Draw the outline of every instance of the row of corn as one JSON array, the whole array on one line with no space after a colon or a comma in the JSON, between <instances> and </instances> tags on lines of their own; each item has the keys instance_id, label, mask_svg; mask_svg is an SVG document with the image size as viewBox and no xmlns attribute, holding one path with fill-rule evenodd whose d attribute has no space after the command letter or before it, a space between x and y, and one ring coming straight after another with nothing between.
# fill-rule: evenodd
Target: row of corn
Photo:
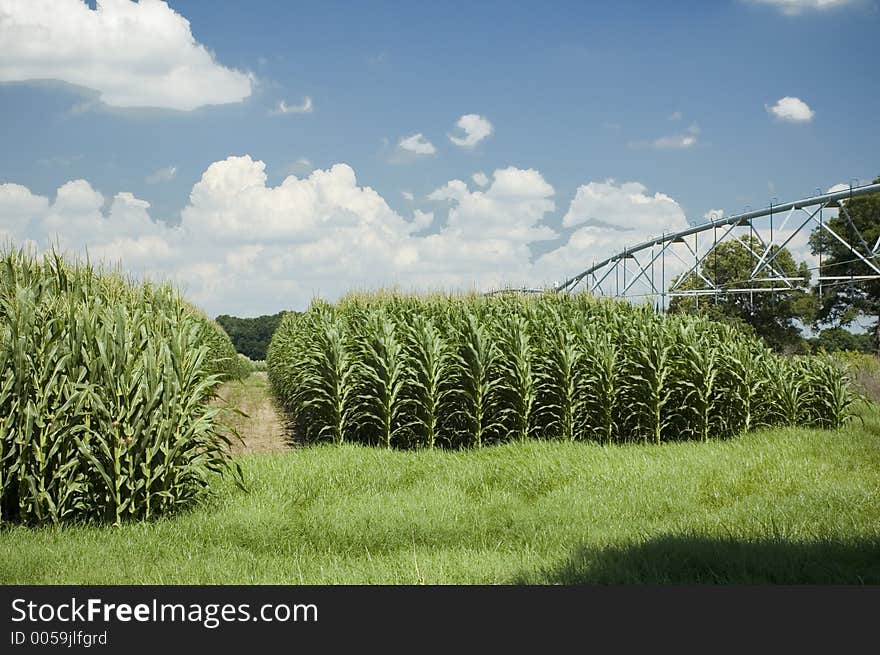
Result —
<instances>
[{"instance_id":1,"label":"row of corn","mask_svg":"<svg viewBox=\"0 0 880 655\"><path fill-rule=\"evenodd\" d=\"M238 361L226 334L166 286L133 284L118 274L98 272L87 265L67 262L55 253L42 257L9 248L0 255L0 522L53 523L64 521L97 521L117 523L127 519L149 518L192 503L205 491L210 473L231 470L226 441L216 417L220 409L210 402L221 379L238 375Z\"/></svg>"},{"instance_id":2,"label":"row of corn","mask_svg":"<svg viewBox=\"0 0 880 655\"><path fill-rule=\"evenodd\" d=\"M659 316L648 308L578 296L547 294L538 296L416 295L382 293L348 296L335 305L316 300L304 314L287 314L270 344L267 361L272 391L299 441L357 442L392 447L476 446L515 439L548 438L609 442L662 442L671 440L725 438L763 425L796 424L838 428L850 417L854 398L842 369L827 358L783 358L775 355L760 342L727 326L692 316Z\"/></svg>"}]
</instances>

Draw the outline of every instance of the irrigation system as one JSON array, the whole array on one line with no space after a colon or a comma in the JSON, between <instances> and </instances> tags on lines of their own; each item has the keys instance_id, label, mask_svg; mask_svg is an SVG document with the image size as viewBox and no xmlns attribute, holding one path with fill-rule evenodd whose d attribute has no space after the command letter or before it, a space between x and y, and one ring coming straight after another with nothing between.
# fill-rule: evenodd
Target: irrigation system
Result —
<instances>
[{"instance_id":1,"label":"irrigation system","mask_svg":"<svg viewBox=\"0 0 880 655\"><path fill-rule=\"evenodd\" d=\"M664 311L670 298L678 296L708 297L735 294L750 294L784 292L804 285L808 280L784 274L774 263L778 255L797 237L818 227L843 245L852 255L854 261L860 260L867 266L867 274L855 276L822 275L821 255L815 281L821 296L822 287L837 284L854 284L880 278L880 238L873 244L867 243L851 218L843 201L880 191L880 184L868 184L779 204L772 204L767 208L709 220L681 231L663 234L627 248L593 265L555 287L556 292L571 292L580 286L591 293L602 296L652 299ZM717 284L702 273L703 265L722 243L738 241L754 259L750 275L733 286ZM849 228L844 235L831 228L825 220L827 210L839 210ZM694 276L699 278L699 288L683 284ZM547 291L539 289L518 289L522 292Z\"/></svg>"}]
</instances>

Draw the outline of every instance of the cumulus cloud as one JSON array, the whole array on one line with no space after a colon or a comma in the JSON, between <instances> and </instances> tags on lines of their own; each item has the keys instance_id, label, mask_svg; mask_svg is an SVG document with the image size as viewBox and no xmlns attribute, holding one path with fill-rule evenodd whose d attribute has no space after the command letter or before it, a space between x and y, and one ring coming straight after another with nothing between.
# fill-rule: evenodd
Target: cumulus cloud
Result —
<instances>
[{"instance_id":1,"label":"cumulus cloud","mask_svg":"<svg viewBox=\"0 0 880 655\"><path fill-rule=\"evenodd\" d=\"M410 153L421 155L432 155L436 153L436 148L431 142L426 139L422 133L417 133L407 137L401 138L398 145L400 149Z\"/></svg>"},{"instance_id":2,"label":"cumulus cloud","mask_svg":"<svg viewBox=\"0 0 880 655\"><path fill-rule=\"evenodd\" d=\"M540 257L535 264L535 270L556 280L575 273L624 249L662 233L687 229L688 225L684 212L678 203L668 195L658 192L651 194L643 184L636 182L619 183L610 179L603 182L593 182L579 187L563 219L564 227L576 228L564 245ZM667 272L671 274L676 270L674 261L667 260Z\"/></svg>"},{"instance_id":3,"label":"cumulus cloud","mask_svg":"<svg viewBox=\"0 0 880 655\"><path fill-rule=\"evenodd\" d=\"M157 184L174 179L177 170L175 166L169 166L156 170L145 178L145 182L148 184Z\"/></svg>"},{"instance_id":4,"label":"cumulus cloud","mask_svg":"<svg viewBox=\"0 0 880 655\"><path fill-rule=\"evenodd\" d=\"M29 228L33 220L43 217L50 206L47 198L33 194L28 188L18 184L9 183L0 185L0 241L13 240L22 241L31 237Z\"/></svg>"},{"instance_id":5,"label":"cumulus cloud","mask_svg":"<svg viewBox=\"0 0 880 655\"><path fill-rule=\"evenodd\" d=\"M225 262L235 273L249 273L254 271L254 265L260 255L265 249L263 245L257 244L250 244L229 250L225 257Z\"/></svg>"},{"instance_id":6,"label":"cumulus cloud","mask_svg":"<svg viewBox=\"0 0 880 655\"><path fill-rule=\"evenodd\" d=\"M521 286L529 282L531 275L531 244L557 237L555 230L542 224L547 214L555 209L554 189L537 170L509 167L494 171L490 185L484 190L471 192L462 180L452 180L429 194L428 198L448 207L447 221L438 232L419 238L420 265L412 271L412 279L422 286L487 289L511 285Z\"/></svg>"},{"instance_id":7,"label":"cumulus cloud","mask_svg":"<svg viewBox=\"0 0 880 655\"><path fill-rule=\"evenodd\" d=\"M451 204L445 233L464 239L480 240L490 238L514 240L523 245L536 241L555 238L556 234L550 227L538 225L546 214L556 209L552 197L555 191L537 170L509 167L494 171L492 184L484 191L469 191L466 184L459 180L453 180L429 194L428 199L438 201L447 201Z\"/></svg>"},{"instance_id":8,"label":"cumulus cloud","mask_svg":"<svg viewBox=\"0 0 880 655\"><path fill-rule=\"evenodd\" d=\"M425 212L418 209L414 211L414 216L413 221L414 231L421 231L431 226L434 220L434 212Z\"/></svg>"},{"instance_id":9,"label":"cumulus cloud","mask_svg":"<svg viewBox=\"0 0 880 655\"><path fill-rule=\"evenodd\" d=\"M307 95L299 105L288 105L284 99L280 100L276 106L269 112L272 116L291 114L308 114L313 112L314 108L312 98Z\"/></svg>"},{"instance_id":10,"label":"cumulus cloud","mask_svg":"<svg viewBox=\"0 0 880 655\"><path fill-rule=\"evenodd\" d=\"M463 148L472 148L493 133L494 128L490 121L481 115L475 114L467 114L460 117L455 125L460 129L464 136L449 135L449 139L456 145Z\"/></svg>"},{"instance_id":11,"label":"cumulus cloud","mask_svg":"<svg viewBox=\"0 0 880 655\"><path fill-rule=\"evenodd\" d=\"M252 80L249 74L220 65L212 52L195 40L188 21L161 0L98 0L94 11L82 0L0 0L0 81L58 80L96 91L101 102L114 107L151 107L188 111L202 106L241 102L252 94Z\"/></svg>"},{"instance_id":12,"label":"cumulus cloud","mask_svg":"<svg viewBox=\"0 0 880 655\"><path fill-rule=\"evenodd\" d=\"M368 225L379 231L406 233L406 222L391 210L383 198L371 188L358 186L353 169L346 164L337 164L326 170L316 170L303 180L290 175L277 187L266 186L265 164L248 156L233 157L211 164L193 188L190 197L190 203L182 212L183 225L214 240L240 243L268 239L290 243L306 242L347 228Z\"/></svg>"},{"instance_id":13,"label":"cumulus cloud","mask_svg":"<svg viewBox=\"0 0 880 655\"><path fill-rule=\"evenodd\" d=\"M651 193L640 183L595 182L581 186L565 213L565 225L575 231L563 244L534 262L533 246L561 237L545 223L556 207L554 187L537 170L506 167L486 175L486 185L473 191L463 180L452 179L428 194L434 211L415 210L408 217L393 210L379 193L358 181L353 169L345 163L313 171L304 179L291 175L273 187L268 182L264 163L244 154L212 163L194 186L176 227L152 219L148 202L124 191L108 198L85 180L73 180L61 186L51 200L16 184L0 184L0 235L20 243L32 239L43 247L58 242L64 248L109 263L120 261L130 272L176 281L188 297L212 314L227 313L253 315L306 306L314 295L332 299L350 290L395 285L408 289L488 289L511 285L531 285L580 271L593 258L642 239L648 234L683 226L683 213L675 201L662 193Z\"/></svg>"},{"instance_id":14,"label":"cumulus cloud","mask_svg":"<svg viewBox=\"0 0 880 655\"><path fill-rule=\"evenodd\" d=\"M410 202L414 201L414 195L412 192L406 191L401 191L401 196L406 200Z\"/></svg>"},{"instance_id":15,"label":"cumulus cloud","mask_svg":"<svg viewBox=\"0 0 880 655\"><path fill-rule=\"evenodd\" d=\"M713 222L721 219L724 215L724 209L710 209L705 213L703 217L706 221Z\"/></svg>"},{"instance_id":16,"label":"cumulus cloud","mask_svg":"<svg viewBox=\"0 0 880 655\"><path fill-rule=\"evenodd\" d=\"M826 193L836 193L834 192L849 190L851 185L844 183L838 183L829 188Z\"/></svg>"},{"instance_id":17,"label":"cumulus cloud","mask_svg":"<svg viewBox=\"0 0 880 655\"><path fill-rule=\"evenodd\" d=\"M481 171L472 175L472 179L474 183L481 187L486 187L489 183L489 178Z\"/></svg>"},{"instance_id":18,"label":"cumulus cloud","mask_svg":"<svg viewBox=\"0 0 880 655\"><path fill-rule=\"evenodd\" d=\"M643 233L650 231L685 229L687 225L683 211L676 201L669 196L659 192L649 195L645 186L637 182L618 183L612 179L601 182L594 182L578 187L575 196L563 218L563 226L568 227L586 226L623 232Z\"/></svg>"},{"instance_id":19,"label":"cumulus cloud","mask_svg":"<svg viewBox=\"0 0 880 655\"><path fill-rule=\"evenodd\" d=\"M13 239L17 243L32 242L41 247L57 245L63 249L81 254L87 253L93 261L115 262L120 260L131 271L140 272L165 263L184 245L179 238L180 230L153 221L149 215L149 203L128 192L119 192L109 201L86 180L71 180L58 188L54 201L32 193L23 186L12 184L0 184L0 234Z\"/></svg>"},{"instance_id":20,"label":"cumulus cloud","mask_svg":"<svg viewBox=\"0 0 880 655\"><path fill-rule=\"evenodd\" d=\"M787 96L780 99L772 106L765 106L766 110L780 121L796 123L801 123L810 122L816 113L800 98Z\"/></svg>"},{"instance_id":21,"label":"cumulus cloud","mask_svg":"<svg viewBox=\"0 0 880 655\"><path fill-rule=\"evenodd\" d=\"M784 14L789 15L798 15L804 12L814 10L825 10L855 4L857 0L752 0L753 2L775 6L778 9Z\"/></svg>"}]
</instances>

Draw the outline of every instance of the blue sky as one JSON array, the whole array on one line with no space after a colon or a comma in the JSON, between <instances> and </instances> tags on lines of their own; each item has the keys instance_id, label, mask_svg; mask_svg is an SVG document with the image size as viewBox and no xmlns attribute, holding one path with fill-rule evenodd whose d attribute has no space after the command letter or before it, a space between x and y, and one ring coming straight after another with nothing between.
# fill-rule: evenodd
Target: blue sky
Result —
<instances>
[{"instance_id":1,"label":"blue sky","mask_svg":"<svg viewBox=\"0 0 880 655\"><path fill-rule=\"evenodd\" d=\"M503 283L541 284L576 272L597 256L652 234L702 220L708 210L737 211L880 175L880 130L875 126L880 98L880 12L874 0L513 3L293 2L103 1L101 19L80 0L0 0L0 229L0 234L44 248L47 239L121 263L134 273L175 279L210 313L256 314L305 305L314 294L335 297L349 289L379 286L487 288ZM470 139L457 123L465 115L476 128ZM422 143L419 154L400 143Z\"/></svg>"}]
</instances>

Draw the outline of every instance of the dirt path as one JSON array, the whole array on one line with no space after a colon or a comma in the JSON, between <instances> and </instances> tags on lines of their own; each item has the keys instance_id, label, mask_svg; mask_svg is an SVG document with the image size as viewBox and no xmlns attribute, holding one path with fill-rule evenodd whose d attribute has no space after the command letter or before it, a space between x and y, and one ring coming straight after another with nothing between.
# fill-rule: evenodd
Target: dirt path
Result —
<instances>
[{"instance_id":1,"label":"dirt path","mask_svg":"<svg viewBox=\"0 0 880 655\"><path fill-rule=\"evenodd\" d=\"M244 412L247 416L229 412L225 414L224 421L234 427L240 434L245 443L233 438L232 454L276 452L289 449L289 445L285 441L282 423L271 401L266 373L259 371L243 381L224 384L218 394L230 404Z\"/></svg>"}]
</instances>

